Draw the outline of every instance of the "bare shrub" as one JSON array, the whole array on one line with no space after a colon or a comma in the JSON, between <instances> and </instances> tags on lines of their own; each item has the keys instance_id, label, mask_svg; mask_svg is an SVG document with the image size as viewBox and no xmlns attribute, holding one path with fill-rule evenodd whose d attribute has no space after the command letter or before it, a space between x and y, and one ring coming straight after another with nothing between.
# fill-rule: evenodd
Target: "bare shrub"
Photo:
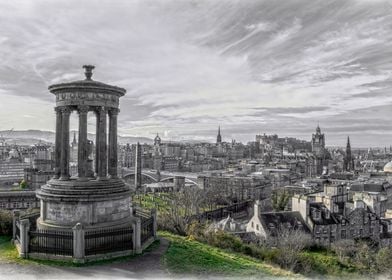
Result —
<instances>
[{"instance_id":1,"label":"bare shrub","mask_svg":"<svg viewBox=\"0 0 392 280\"><path fill-rule=\"evenodd\" d=\"M351 258L355 255L356 250L356 246L354 240L347 239L343 239L341 240L335 241L335 242L331 244L331 250L336 254L338 258L341 263L345 263Z\"/></svg>"},{"instance_id":2,"label":"bare shrub","mask_svg":"<svg viewBox=\"0 0 392 280\"><path fill-rule=\"evenodd\" d=\"M294 271L296 267L300 261L299 253L307 247L312 244L312 240L311 236L302 230L298 229L290 229L285 227L281 227L277 230L275 235L267 240L267 244L271 247L275 247L278 249L277 260L278 264L284 268Z\"/></svg>"}]
</instances>

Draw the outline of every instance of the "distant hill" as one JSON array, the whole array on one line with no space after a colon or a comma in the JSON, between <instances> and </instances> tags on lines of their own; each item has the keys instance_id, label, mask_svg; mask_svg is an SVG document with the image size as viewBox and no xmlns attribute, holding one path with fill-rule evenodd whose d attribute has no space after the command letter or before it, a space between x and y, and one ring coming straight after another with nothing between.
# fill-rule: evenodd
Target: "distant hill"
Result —
<instances>
[{"instance_id":1,"label":"distant hill","mask_svg":"<svg viewBox=\"0 0 392 280\"><path fill-rule=\"evenodd\" d=\"M4 139L6 143L12 144L25 145L31 145L35 144L39 142L50 143L54 143L55 139L55 133L50 131L32 130L14 130L12 131L8 130L0 131L0 139ZM152 139L145 137L122 136L118 135L118 142L121 144L125 144L127 143L134 144L138 142L151 144L153 141ZM88 139L89 139L95 142L95 134L88 134ZM72 131L71 130L70 136L71 142L73 137L74 132L77 134L77 131Z\"/></svg>"}]
</instances>

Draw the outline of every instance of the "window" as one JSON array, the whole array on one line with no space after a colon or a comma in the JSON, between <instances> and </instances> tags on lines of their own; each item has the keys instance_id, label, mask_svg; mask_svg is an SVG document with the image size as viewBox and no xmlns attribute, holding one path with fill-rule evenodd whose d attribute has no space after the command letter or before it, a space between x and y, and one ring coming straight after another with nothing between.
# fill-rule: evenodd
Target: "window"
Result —
<instances>
[{"instance_id":1,"label":"window","mask_svg":"<svg viewBox=\"0 0 392 280\"><path fill-rule=\"evenodd\" d=\"M259 225L257 223L256 228L258 231L259 229Z\"/></svg>"},{"instance_id":2,"label":"window","mask_svg":"<svg viewBox=\"0 0 392 280\"><path fill-rule=\"evenodd\" d=\"M252 220L251 227L254 228L254 222Z\"/></svg>"},{"instance_id":3,"label":"window","mask_svg":"<svg viewBox=\"0 0 392 280\"><path fill-rule=\"evenodd\" d=\"M346 230L342 230L341 233L341 238L344 239L346 238Z\"/></svg>"}]
</instances>

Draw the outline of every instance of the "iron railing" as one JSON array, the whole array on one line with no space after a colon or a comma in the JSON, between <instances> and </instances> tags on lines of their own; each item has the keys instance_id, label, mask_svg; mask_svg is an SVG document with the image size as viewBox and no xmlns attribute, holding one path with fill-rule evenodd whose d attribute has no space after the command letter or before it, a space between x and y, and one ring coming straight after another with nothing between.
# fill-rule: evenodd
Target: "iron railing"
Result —
<instances>
[{"instance_id":1,"label":"iron railing","mask_svg":"<svg viewBox=\"0 0 392 280\"><path fill-rule=\"evenodd\" d=\"M204 212L198 215L191 216L191 220L197 220L201 221L208 220L218 220L227 217L228 214L236 214L238 213L247 211L252 204L254 202L250 201L246 201L234 204L214 210Z\"/></svg>"},{"instance_id":2,"label":"iron railing","mask_svg":"<svg viewBox=\"0 0 392 280\"><path fill-rule=\"evenodd\" d=\"M29 252L36 253L43 253L56 255L69 256L73 256L73 232L56 231L42 230L36 230L34 231L29 231Z\"/></svg>"},{"instance_id":3,"label":"iron railing","mask_svg":"<svg viewBox=\"0 0 392 280\"><path fill-rule=\"evenodd\" d=\"M132 226L127 228L111 229L98 230L86 232L85 237L85 253L87 256L90 255L103 254L118 251L133 250L133 230Z\"/></svg>"},{"instance_id":4,"label":"iron railing","mask_svg":"<svg viewBox=\"0 0 392 280\"><path fill-rule=\"evenodd\" d=\"M142 219L141 226L141 244L143 244L150 238L154 236L153 219L153 217L146 219Z\"/></svg>"}]
</instances>

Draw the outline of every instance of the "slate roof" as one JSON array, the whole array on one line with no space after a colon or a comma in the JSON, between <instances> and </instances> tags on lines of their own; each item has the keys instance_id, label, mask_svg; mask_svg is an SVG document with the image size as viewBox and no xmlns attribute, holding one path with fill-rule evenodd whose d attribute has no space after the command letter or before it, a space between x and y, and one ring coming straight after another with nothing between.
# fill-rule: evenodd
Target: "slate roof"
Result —
<instances>
[{"instance_id":1,"label":"slate roof","mask_svg":"<svg viewBox=\"0 0 392 280\"><path fill-rule=\"evenodd\" d=\"M329 217L327 216L326 211L328 211L324 205L320 202L312 202L314 203L310 203L310 209L317 209L321 214L321 219L313 219L312 213L311 215L310 213L310 218L314 224L319 225L324 225L337 224L339 223L337 218L335 214L333 213L329 213Z\"/></svg>"},{"instance_id":2,"label":"slate roof","mask_svg":"<svg viewBox=\"0 0 392 280\"><path fill-rule=\"evenodd\" d=\"M285 211L281 212L269 212L259 213L259 218L263 227L265 231L270 233L271 235L275 235L277 230L281 228L281 227L293 229L298 229L302 230L307 233L311 233L309 229L302 217L298 211Z\"/></svg>"},{"instance_id":3,"label":"slate roof","mask_svg":"<svg viewBox=\"0 0 392 280\"><path fill-rule=\"evenodd\" d=\"M370 182L366 183L355 183L350 186L350 191L363 192L381 192L386 191L386 189L390 188L390 185L386 183L383 183Z\"/></svg>"}]
</instances>

